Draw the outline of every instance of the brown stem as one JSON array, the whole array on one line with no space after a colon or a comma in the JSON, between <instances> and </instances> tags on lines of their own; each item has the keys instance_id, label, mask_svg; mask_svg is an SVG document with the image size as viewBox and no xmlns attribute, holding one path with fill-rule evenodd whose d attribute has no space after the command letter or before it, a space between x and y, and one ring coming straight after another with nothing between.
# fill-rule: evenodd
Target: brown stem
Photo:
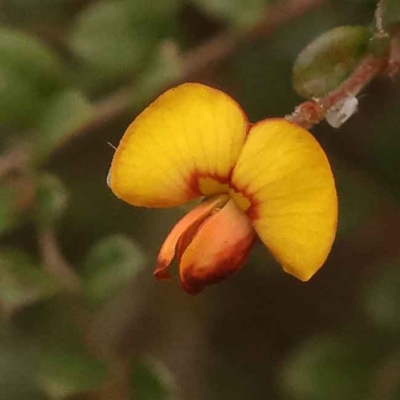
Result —
<instances>
[{"instance_id":1,"label":"brown stem","mask_svg":"<svg viewBox=\"0 0 400 400\"><path fill-rule=\"evenodd\" d=\"M21 146L9 150L8 152L0 157L0 179L2 179L11 172L15 170L20 170L24 168L28 164L29 160L29 152L25 147Z\"/></svg>"},{"instance_id":2,"label":"brown stem","mask_svg":"<svg viewBox=\"0 0 400 400\"><path fill-rule=\"evenodd\" d=\"M38 242L44 263L48 273L55 278L67 289L72 292L77 292L80 288L80 281L78 276L62 255L58 245L55 231L53 227L48 227L38 231Z\"/></svg>"},{"instance_id":3,"label":"brown stem","mask_svg":"<svg viewBox=\"0 0 400 400\"><path fill-rule=\"evenodd\" d=\"M376 30L375 37L378 38L383 38L388 37L388 33L385 30L383 26L383 16L385 11L386 5L386 0L379 0L376 7L375 14L375 26Z\"/></svg>"},{"instance_id":4,"label":"brown stem","mask_svg":"<svg viewBox=\"0 0 400 400\"><path fill-rule=\"evenodd\" d=\"M357 96L371 81L376 76L383 71L387 64L387 56L379 57L369 54L359 64L351 76L340 85L340 87L328 93L325 97L309 100L298 105L292 114L286 117L286 119L303 127L308 130L320 122L324 119L328 110L334 105L350 96Z\"/></svg>"}]
</instances>

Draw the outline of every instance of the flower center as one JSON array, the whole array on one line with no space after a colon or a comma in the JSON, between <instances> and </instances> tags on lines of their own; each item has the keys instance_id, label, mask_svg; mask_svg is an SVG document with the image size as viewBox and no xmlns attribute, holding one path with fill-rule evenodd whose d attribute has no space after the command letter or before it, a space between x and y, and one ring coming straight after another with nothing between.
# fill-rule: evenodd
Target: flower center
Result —
<instances>
[{"instance_id":1,"label":"flower center","mask_svg":"<svg viewBox=\"0 0 400 400\"><path fill-rule=\"evenodd\" d=\"M219 194L229 194L230 197L241 211L246 213L249 209L251 207L252 203L247 196L240 191L235 188L231 187L228 183L224 183L214 177L207 176L205 177L198 177L197 179L198 189L203 196L208 197Z\"/></svg>"},{"instance_id":2,"label":"flower center","mask_svg":"<svg viewBox=\"0 0 400 400\"><path fill-rule=\"evenodd\" d=\"M198 180L198 187L200 192L205 196L210 196L216 194L228 193L229 189L229 185L227 183L223 183L218 180L218 179L211 177L199 177Z\"/></svg>"},{"instance_id":3,"label":"flower center","mask_svg":"<svg viewBox=\"0 0 400 400\"><path fill-rule=\"evenodd\" d=\"M236 191L232 188L230 188L229 192L230 196L233 200L237 207L244 212L245 212L250 208L251 204L250 200L242 193L238 191Z\"/></svg>"}]
</instances>

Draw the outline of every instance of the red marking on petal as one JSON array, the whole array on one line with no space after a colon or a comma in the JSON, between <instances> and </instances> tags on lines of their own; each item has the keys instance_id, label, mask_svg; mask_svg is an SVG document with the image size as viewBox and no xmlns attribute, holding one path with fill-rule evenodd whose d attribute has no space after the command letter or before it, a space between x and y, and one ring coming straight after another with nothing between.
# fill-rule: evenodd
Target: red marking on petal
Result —
<instances>
[{"instance_id":1,"label":"red marking on petal","mask_svg":"<svg viewBox=\"0 0 400 400\"><path fill-rule=\"evenodd\" d=\"M241 269L245 263L255 240L255 234L250 237L242 240L242 241L235 244L234 248L230 247L225 249L219 253L217 258L221 261L210 268L206 268L203 270L198 270L194 264L187 266L181 276L181 284L184 290L189 294L194 295L199 293L208 285L219 283L235 272Z\"/></svg>"},{"instance_id":2,"label":"red marking on petal","mask_svg":"<svg viewBox=\"0 0 400 400\"><path fill-rule=\"evenodd\" d=\"M211 194L207 193L207 194L201 192L199 185L199 180L202 178L208 178L213 180L223 185L228 185L234 168L231 168L227 176L221 176L215 173L204 172L198 171L193 171L190 175L188 179L187 188L188 186L188 191L196 196L207 196ZM222 190L218 193L212 193L215 194L222 194L227 192Z\"/></svg>"},{"instance_id":3,"label":"red marking on petal","mask_svg":"<svg viewBox=\"0 0 400 400\"><path fill-rule=\"evenodd\" d=\"M258 218L259 212L259 203L255 198L254 196L249 193L247 188L246 187L242 188L239 188L238 186L231 182L230 184L230 188L235 192L240 194L247 199L250 203L250 207L245 211L242 211L251 219L249 220L254 220Z\"/></svg>"}]
</instances>

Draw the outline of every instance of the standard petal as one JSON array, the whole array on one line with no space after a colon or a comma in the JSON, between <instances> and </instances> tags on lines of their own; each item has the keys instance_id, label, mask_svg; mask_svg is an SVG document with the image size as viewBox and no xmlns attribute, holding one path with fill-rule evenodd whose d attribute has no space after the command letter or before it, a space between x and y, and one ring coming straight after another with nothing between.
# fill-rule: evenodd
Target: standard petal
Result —
<instances>
[{"instance_id":1,"label":"standard petal","mask_svg":"<svg viewBox=\"0 0 400 400\"><path fill-rule=\"evenodd\" d=\"M206 219L211 215L216 208L222 208L229 198L228 194L227 195L214 196L201 203L182 218L174 227L165 240L160 250L157 261L157 266L154 272L155 277L160 280L170 279L168 268L175 256L177 245L183 234L188 231L196 230L201 224Z\"/></svg>"},{"instance_id":2,"label":"standard petal","mask_svg":"<svg viewBox=\"0 0 400 400\"><path fill-rule=\"evenodd\" d=\"M323 150L311 134L304 129L283 119L270 119L259 122L251 128L248 138L233 172L231 193L234 199L252 220L255 230L285 271L304 281L310 279L323 264L329 253L336 233L338 205L334 180L329 163Z\"/></svg>"},{"instance_id":3,"label":"standard petal","mask_svg":"<svg viewBox=\"0 0 400 400\"><path fill-rule=\"evenodd\" d=\"M242 267L247 257L255 239L255 233L250 221L246 215L230 200L222 209L211 216L200 226L195 235L191 231L191 237L179 251L182 255L180 261L180 268L181 282L184 289L190 294L196 294L203 290L205 286L219 282L238 270Z\"/></svg>"},{"instance_id":4,"label":"standard petal","mask_svg":"<svg viewBox=\"0 0 400 400\"><path fill-rule=\"evenodd\" d=\"M181 204L200 195L209 195L226 192L231 172L245 140L248 129L248 121L240 106L230 97L221 91L200 84L188 83L169 90L159 97L136 118L128 128L115 153L111 168L110 185L116 196L133 205L149 207L168 207Z\"/></svg>"}]
</instances>

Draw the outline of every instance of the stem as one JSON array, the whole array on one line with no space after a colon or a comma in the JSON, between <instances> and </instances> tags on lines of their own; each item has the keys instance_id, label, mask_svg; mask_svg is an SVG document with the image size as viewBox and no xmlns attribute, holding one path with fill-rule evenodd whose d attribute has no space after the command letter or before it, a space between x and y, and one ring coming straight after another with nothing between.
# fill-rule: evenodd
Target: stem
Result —
<instances>
[{"instance_id":1,"label":"stem","mask_svg":"<svg viewBox=\"0 0 400 400\"><path fill-rule=\"evenodd\" d=\"M385 30L383 26L383 15L385 11L386 5L386 0L379 0L375 11L375 24L376 30L375 37L378 38L383 38L388 37L388 33Z\"/></svg>"},{"instance_id":2,"label":"stem","mask_svg":"<svg viewBox=\"0 0 400 400\"><path fill-rule=\"evenodd\" d=\"M350 77L341 84L340 87L332 91L322 98L312 99L302 103L296 107L293 113L286 117L287 120L308 129L321 122L325 117L328 110L337 103L351 96L357 96L371 81L375 77L384 70L387 64L387 56L383 57L377 57L370 54L363 59Z\"/></svg>"},{"instance_id":3,"label":"stem","mask_svg":"<svg viewBox=\"0 0 400 400\"><path fill-rule=\"evenodd\" d=\"M11 172L15 170L20 170L24 168L28 164L29 160L29 153L27 149L22 146L11 149L7 153L0 157L0 179L4 178L7 175Z\"/></svg>"},{"instance_id":4,"label":"stem","mask_svg":"<svg viewBox=\"0 0 400 400\"><path fill-rule=\"evenodd\" d=\"M80 280L78 276L62 255L58 244L55 231L53 227L48 227L38 231L38 242L44 263L48 273L55 278L67 289L71 292L78 292L80 288Z\"/></svg>"}]
</instances>

